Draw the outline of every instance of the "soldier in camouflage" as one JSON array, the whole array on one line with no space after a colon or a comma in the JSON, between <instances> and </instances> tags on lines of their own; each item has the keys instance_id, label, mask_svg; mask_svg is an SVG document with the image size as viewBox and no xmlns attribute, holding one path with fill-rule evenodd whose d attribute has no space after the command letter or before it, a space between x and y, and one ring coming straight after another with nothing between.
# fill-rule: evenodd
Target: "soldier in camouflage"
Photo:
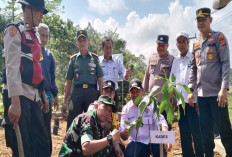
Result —
<instances>
[{"instance_id":1,"label":"soldier in camouflage","mask_svg":"<svg viewBox=\"0 0 232 157\"><path fill-rule=\"evenodd\" d=\"M120 138L119 131L115 129L106 137L104 137L103 132L104 128L102 127L101 123L105 123L108 119L109 115L116 111L116 107L110 97L104 96L100 96L98 100L98 104L95 104L95 110L84 113L76 117L71 125L71 126L67 132L62 145L59 155L59 157L72 156L76 156L80 157L84 156L99 157L105 157L110 156L113 151L112 146L113 148L113 142L117 142Z\"/></svg>"}]
</instances>

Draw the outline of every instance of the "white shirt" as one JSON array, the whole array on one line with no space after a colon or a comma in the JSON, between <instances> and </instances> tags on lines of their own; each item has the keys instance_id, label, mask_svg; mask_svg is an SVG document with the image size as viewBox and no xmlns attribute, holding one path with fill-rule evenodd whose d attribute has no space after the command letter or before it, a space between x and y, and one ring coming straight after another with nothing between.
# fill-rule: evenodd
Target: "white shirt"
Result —
<instances>
[{"instance_id":1,"label":"white shirt","mask_svg":"<svg viewBox=\"0 0 232 157\"><path fill-rule=\"evenodd\" d=\"M100 61L104 76L103 75L103 80L110 80L114 82L115 84L115 89L119 88L118 87L118 77L121 77L124 81L125 79L126 71L124 66L122 62L118 59L116 57L112 56L112 57L108 62L105 58L104 60L104 56L100 56L99 58L99 62Z\"/></svg>"},{"instance_id":2,"label":"white shirt","mask_svg":"<svg viewBox=\"0 0 232 157\"><path fill-rule=\"evenodd\" d=\"M135 127L133 128L131 133L129 137L129 141L135 141L140 142L145 144L149 144L149 125L150 123L150 130L159 130L158 127L160 123L162 126L163 127L168 127L167 123L162 114L161 116L160 114L159 119L159 121L157 116L156 118L156 113L153 114L153 108L154 104L153 103L149 106L145 107L145 110L143 114L143 126L140 128L139 128L136 141L136 131ZM121 119L119 131L122 132L129 126L124 123L125 120L131 123L132 123L136 120L137 120L140 115L140 108L135 106L131 99L125 106L124 105L121 115ZM149 99L148 97L144 97L140 104L144 101L147 105L149 103ZM148 122L149 119L149 123Z\"/></svg>"},{"instance_id":3,"label":"white shirt","mask_svg":"<svg viewBox=\"0 0 232 157\"><path fill-rule=\"evenodd\" d=\"M187 96L188 98L188 94L186 90L181 86L180 86L176 84L188 85L188 81L190 74L191 65L191 61L193 56L189 50L188 53L182 58L179 54L179 57L175 59L174 60L172 66L170 77L170 81L171 80L172 72L176 77L176 81L171 84L176 85L176 87L182 94L186 103L188 103ZM196 92L194 92L194 96L195 98L194 103L198 102L196 100L197 97ZM181 100L179 100L178 103L178 105L182 104ZM193 90L195 91L197 90Z\"/></svg>"}]
</instances>

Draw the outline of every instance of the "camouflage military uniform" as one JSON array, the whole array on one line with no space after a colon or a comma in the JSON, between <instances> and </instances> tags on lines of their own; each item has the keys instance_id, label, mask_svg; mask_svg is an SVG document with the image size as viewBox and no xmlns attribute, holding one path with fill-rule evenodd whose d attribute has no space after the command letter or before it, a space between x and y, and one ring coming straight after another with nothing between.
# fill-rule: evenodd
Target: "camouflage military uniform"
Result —
<instances>
[{"instance_id":1,"label":"camouflage military uniform","mask_svg":"<svg viewBox=\"0 0 232 157\"><path fill-rule=\"evenodd\" d=\"M82 150L82 144L88 141L101 139L104 137L103 133L104 135L103 129L100 124L97 123L97 118L96 111L89 111L86 113L84 113L75 118L68 131L67 132L62 145L59 155L59 157L72 156L74 156L83 157ZM93 157L105 157L110 156L110 155L112 148L111 146L106 147L100 151L90 156Z\"/></svg>"}]
</instances>

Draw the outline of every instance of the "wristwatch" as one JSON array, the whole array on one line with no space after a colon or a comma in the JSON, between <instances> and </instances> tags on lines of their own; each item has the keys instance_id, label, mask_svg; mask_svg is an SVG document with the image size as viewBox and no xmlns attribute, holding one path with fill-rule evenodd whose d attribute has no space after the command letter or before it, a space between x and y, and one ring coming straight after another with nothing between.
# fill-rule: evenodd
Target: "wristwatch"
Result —
<instances>
[{"instance_id":1,"label":"wristwatch","mask_svg":"<svg viewBox=\"0 0 232 157\"><path fill-rule=\"evenodd\" d=\"M113 139L112 135L107 135L107 141L109 141L110 145L113 146Z\"/></svg>"}]
</instances>

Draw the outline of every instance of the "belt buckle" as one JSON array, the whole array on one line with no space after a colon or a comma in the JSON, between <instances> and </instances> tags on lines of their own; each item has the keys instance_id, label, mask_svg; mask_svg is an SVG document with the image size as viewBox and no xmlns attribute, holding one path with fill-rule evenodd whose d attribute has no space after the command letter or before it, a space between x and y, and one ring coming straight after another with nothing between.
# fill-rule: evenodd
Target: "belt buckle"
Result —
<instances>
[{"instance_id":1,"label":"belt buckle","mask_svg":"<svg viewBox=\"0 0 232 157\"><path fill-rule=\"evenodd\" d=\"M88 88L88 84L83 84L83 88Z\"/></svg>"}]
</instances>

